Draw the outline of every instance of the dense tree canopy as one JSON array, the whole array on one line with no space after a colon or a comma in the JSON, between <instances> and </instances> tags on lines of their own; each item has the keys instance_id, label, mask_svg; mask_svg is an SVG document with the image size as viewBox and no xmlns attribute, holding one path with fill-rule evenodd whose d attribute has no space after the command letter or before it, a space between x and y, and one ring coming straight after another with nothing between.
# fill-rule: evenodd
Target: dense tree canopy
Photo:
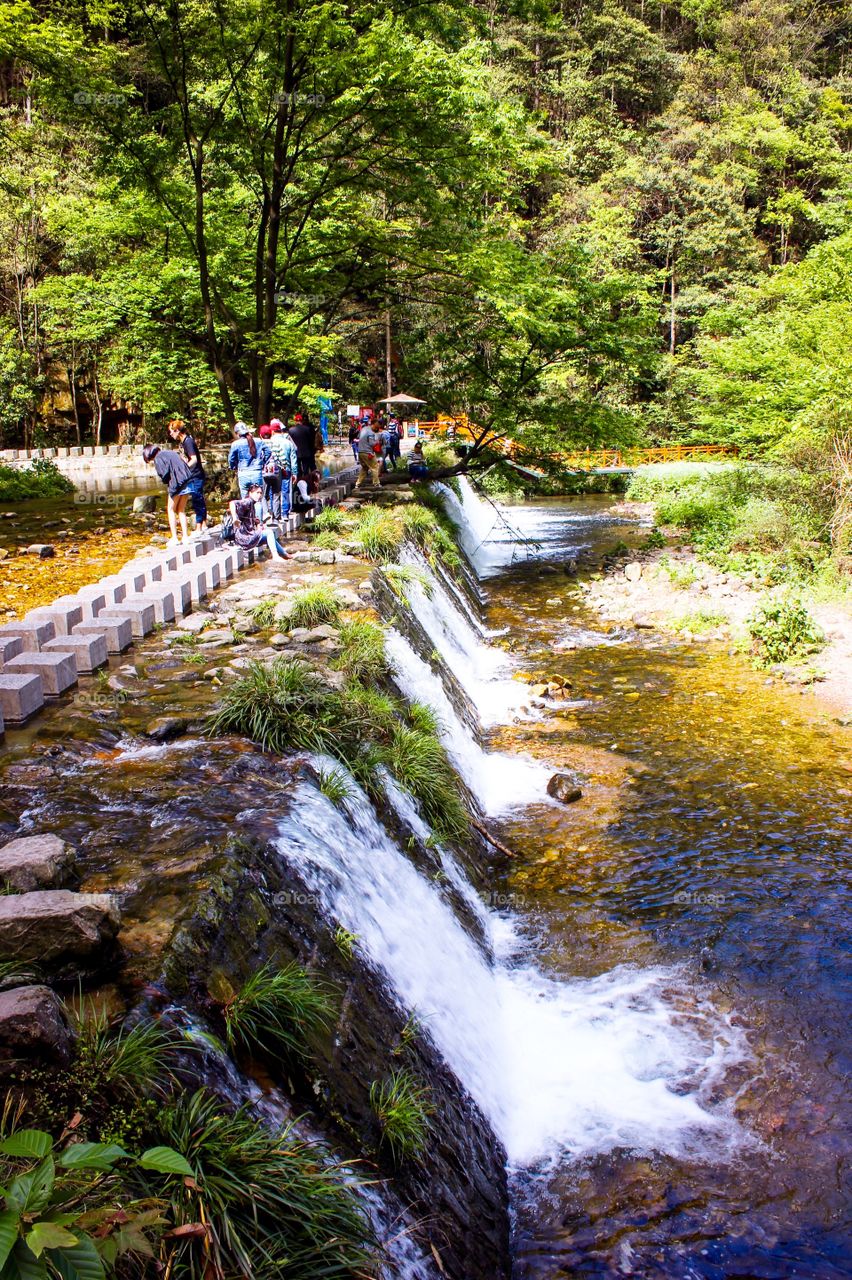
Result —
<instances>
[{"instance_id":1,"label":"dense tree canopy","mask_svg":"<svg viewBox=\"0 0 852 1280\"><path fill-rule=\"evenodd\" d=\"M385 326L389 318L397 383L427 398L431 411L464 410L485 429L551 443L607 443L682 433L764 447L803 427L816 431L847 399L842 353L852 218L852 80L846 75L851 18L846 0L676 0L620 0L353 4L322 0L64 0L14 0L0 17L0 231L0 423L7 442L80 439L132 411L149 435L175 411L222 431L239 416L258 422L312 400L324 386L356 399L383 395Z\"/></svg>"}]
</instances>

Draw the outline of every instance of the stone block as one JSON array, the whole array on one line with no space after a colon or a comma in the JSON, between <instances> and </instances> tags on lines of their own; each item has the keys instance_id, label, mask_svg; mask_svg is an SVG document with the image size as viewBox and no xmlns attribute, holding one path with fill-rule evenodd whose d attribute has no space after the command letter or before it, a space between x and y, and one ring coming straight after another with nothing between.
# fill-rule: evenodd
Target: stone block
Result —
<instances>
[{"instance_id":1,"label":"stone block","mask_svg":"<svg viewBox=\"0 0 852 1280\"><path fill-rule=\"evenodd\" d=\"M83 621L89 621L95 618L102 609L115 602L114 594L110 589L99 586L90 586L79 589L75 597L60 597L64 603L74 599L78 600L83 610Z\"/></svg>"},{"instance_id":2,"label":"stone block","mask_svg":"<svg viewBox=\"0 0 852 1280\"><path fill-rule=\"evenodd\" d=\"M153 606L155 623L162 626L175 620L175 607L173 591L161 583L147 586L143 593L128 595L123 603L125 607L130 604L147 604Z\"/></svg>"},{"instance_id":3,"label":"stone block","mask_svg":"<svg viewBox=\"0 0 852 1280\"><path fill-rule=\"evenodd\" d=\"M108 663L108 650L106 636L102 629L86 634L74 634L49 641L45 647L44 652L73 652L78 674L90 674Z\"/></svg>"},{"instance_id":4,"label":"stone block","mask_svg":"<svg viewBox=\"0 0 852 1280\"><path fill-rule=\"evenodd\" d=\"M76 601L66 604L56 601L53 605L40 607L30 610L25 616L25 621L33 621L38 622L49 621L53 623L56 637L67 636L76 624L83 620L83 608L81 603Z\"/></svg>"},{"instance_id":5,"label":"stone block","mask_svg":"<svg viewBox=\"0 0 852 1280\"><path fill-rule=\"evenodd\" d=\"M72 651L62 650L57 652L22 653L5 664L3 675L26 674L40 676L44 697L57 697L77 683L77 671L75 655Z\"/></svg>"},{"instance_id":6,"label":"stone block","mask_svg":"<svg viewBox=\"0 0 852 1280\"><path fill-rule=\"evenodd\" d=\"M192 598L191 585L185 571L182 569L176 572L166 575L161 584L171 590L174 604L175 616L182 616L191 611Z\"/></svg>"},{"instance_id":7,"label":"stone block","mask_svg":"<svg viewBox=\"0 0 852 1280\"><path fill-rule=\"evenodd\" d=\"M41 676L33 674L15 674L5 669L0 676L0 712L6 725L24 723L40 710L44 705L44 692Z\"/></svg>"},{"instance_id":8,"label":"stone block","mask_svg":"<svg viewBox=\"0 0 852 1280\"><path fill-rule=\"evenodd\" d=\"M58 887L66 884L74 862L74 849L54 834L46 833L15 838L0 848L0 880L19 893L50 887Z\"/></svg>"},{"instance_id":9,"label":"stone block","mask_svg":"<svg viewBox=\"0 0 852 1280\"><path fill-rule=\"evenodd\" d=\"M55 548L50 544L42 544L36 543L28 546L25 553L40 558L53 558L55 555Z\"/></svg>"},{"instance_id":10,"label":"stone block","mask_svg":"<svg viewBox=\"0 0 852 1280\"><path fill-rule=\"evenodd\" d=\"M223 580L223 575L220 564L211 555L195 562L199 567L203 567L207 582L208 592L218 588Z\"/></svg>"},{"instance_id":11,"label":"stone block","mask_svg":"<svg viewBox=\"0 0 852 1280\"><path fill-rule=\"evenodd\" d=\"M0 628L0 638L17 637L21 639L23 652L38 652L47 641L56 638L55 624L49 620L35 620L33 621L21 621L3 624Z\"/></svg>"},{"instance_id":12,"label":"stone block","mask_svg":"<svg viewBox=\"0 0 852 1280\"><path fill-rule=\"evenodd\" d=\"M106 620L130 620L133 637L139 639L147 635L153 630L155 623L155 611L154 604L143 598L133 598L127 597L121 604L103 611L98 616L98 624Z\"/></svg>"},{"instance_id":13,"label":"stone block","mask_svg":"<svg viewBox=\"0 0 852 1280\"><path fill-rule=\"evenodd\" d=\"M96 620L90 620L76 626L72 634L76 636L98 635L104 637L108 654L120 654L131 645L133 640L132 623L130 616L124 618L107 617L102 612Z\"/></svg>"},{"instance_id":14,"label":"stone block","mask_svg":"<svg viewBox=\"0 0 852 1280\"><path fill-rule=\"evenodd\" d=\"M127 595L142 592L149 586L162 580L163 573L162 566L157 562L129 562L119 570L117 577L127 584Z\"/></svg>"},{"instance_id":15,"label":"stone block","mask_svg":"<svg viewBox=\"0 0 852 1280\"><path fill-rule=\"evenodd\" d=\"M97 586L106 592L106 608L121 604L131 589L127 581L116 575L109 575L99 580ZM84 591L91 588L83 588Z\"/></svg>"},{"instance_id":16,"label":"stone block","mask_svg":"<svg viewBox=\"0 0 852 1280\"><path fill-rule=\"evenodd\" d=\"M0 636L0 670L7 660L23 652L23 642L21 636Z\"/></svg>"}]
</instances>

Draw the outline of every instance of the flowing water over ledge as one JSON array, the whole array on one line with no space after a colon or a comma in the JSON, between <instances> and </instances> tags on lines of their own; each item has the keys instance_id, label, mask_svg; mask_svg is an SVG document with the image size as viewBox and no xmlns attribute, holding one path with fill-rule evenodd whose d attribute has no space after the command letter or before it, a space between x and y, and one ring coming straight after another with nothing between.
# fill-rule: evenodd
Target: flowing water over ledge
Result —
<instances>
[{"instance_id":1,"label":"flowing water over ledge","mask_svg":"<svg viewBox=\"0 0 852 1280\"><path fill-rule=\"evenodd\" d=\"M577 1275L839 1277L852 1267L842 1156L849 1118L848 1065L849 850L852 846L852 752L848 737L810 699L769 684L737 658L639 633L609 634L587 610L573 582L538 569L583 550L604 550L626 535L603 498L511 508L507 519L537 546L512 544L499 520L495 542L468 548L489 586L486 626L506 636L520 668L565 677L572 695L544 720L527 718L488 734L501 759L521 753L580 773L585 798L567 810L540 798L503 816L501 835L518 853L494 902L505 909L518 952L507 973L526 971L529 1001L521 1017L503 1002L514 1030L520 1097L508 1143L515 1167L517 1277ZM477 533L487 536L486 511L473 519ZM476 500L467 492L462 509L469 514Z\"/></svg>"}]
</instances>

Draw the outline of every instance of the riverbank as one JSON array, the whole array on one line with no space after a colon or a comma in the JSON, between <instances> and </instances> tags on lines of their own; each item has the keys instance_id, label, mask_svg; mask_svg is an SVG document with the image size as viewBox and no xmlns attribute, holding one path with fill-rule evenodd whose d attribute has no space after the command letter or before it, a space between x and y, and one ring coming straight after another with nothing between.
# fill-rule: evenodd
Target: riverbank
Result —
<instances>
[{"instance_id":1,"label":"riverbank","mask_svg":"<svg viewBox=\"0 0 852 1280\"><path fill-rule=\"evenodd\" d=\"M756 649L748 623L767 602L788 599L791 588L767 585L757 574L729 572L715 567L693 549L684 535L667 529L665 547L616 549L599 573L581 585L587 601L609 625L654 630L677 636L686 644L722 644L748 656ZM811 691L827 710L852 721L852 605L844 601L824 602L805 588L793 594L804 603L824 636L826 642L814 652L786 662L770 664L766 669L766 681L780 681L802 692ZM652 527L654 505L626 501L617 508L624 515Z\"/></svg>"}]
</instances>

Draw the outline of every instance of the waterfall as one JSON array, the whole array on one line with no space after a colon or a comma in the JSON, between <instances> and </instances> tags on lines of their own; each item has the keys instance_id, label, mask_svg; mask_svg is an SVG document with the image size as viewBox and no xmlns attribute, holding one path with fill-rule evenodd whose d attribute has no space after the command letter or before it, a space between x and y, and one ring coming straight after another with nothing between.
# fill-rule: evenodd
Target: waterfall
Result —
<instances>
[{"instance_id":1,"label":"waterfall","mask_svg":"<svg viewBox=\"0 0 852 1280\"><path fill-rule=\"evenodd\" d=\"M460 498L450 486L438 483L434 487L440 494L450 517L457 527L461 547L477 575L482 579L493 575L519 557L518 545L508 524L497 506L480 500L465 476L457 479Z\"/></svg>"},{"instance_id":2,"label":"waterfall","mask_svg":"<svg viewBox=\"0 0 852 1280\"><path fill-rule=\"evenodd\" d=\"M408 641L397 630L389 629L386 638L386 650L397 685L409 700L423 703L431 708L438 718L441 740L452 762L470 790L487 814L495 815L537 800L546 800L546 787L552 770L526 757L486 751L456 711L440 679L414 650Z\"/></svg>"},{"instance_id":3,"label":"waterfall","mask_svg":"<svg viewBox=\"0 0 852 1280\"><path fill-rule=\"evenodd\" d=\"M737 1140L737 1129L726 1108L709 1100L721 1073L744 1053L741 1035L707 1004L690 998L685 981L675 969L617 970L598 978L561 982L546 975L519 954L511 932L495 913L487 913L498 960L492 963L459 922L435 885L411 864L382 827L364 793L351 778L349 796L340 811L310 782L300 782L290 813L279 821L277 844L336 922L356 935L362 952L388 979L405 1011L414 1015L505 1144L512 1167L527 1167L568 1154L579 1156L625 1147L640 1151L698 1155Z\"/></svg>"}]
</instances>

